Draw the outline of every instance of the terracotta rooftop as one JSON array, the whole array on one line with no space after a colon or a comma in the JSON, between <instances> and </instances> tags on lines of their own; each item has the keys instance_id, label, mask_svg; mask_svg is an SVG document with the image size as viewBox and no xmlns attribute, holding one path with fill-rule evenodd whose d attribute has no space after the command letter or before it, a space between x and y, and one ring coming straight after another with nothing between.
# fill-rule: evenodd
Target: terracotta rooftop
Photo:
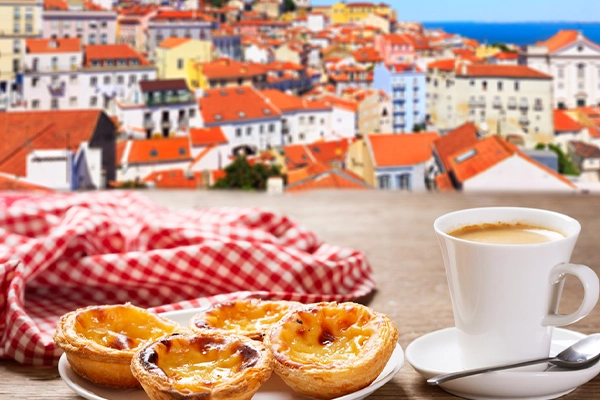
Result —
<instances>
[{"instance_id":1,"label":"terracotta rooftop","mask_svg":"<svg viewBox=\"0 0 600 400\"><path fill-rule=\"evenodd\" d=\"M212 22L216 22L215 19L201 12L193 10L160 10L155 16L150 19L155 22L162 21L167 21L171 22L178 21L197 21Z\"/></svg>"},{"instance_id":2,"label":"terracotta rooftop","mask_svg":"<svg viewBox=\"0 0 600 400\"><path fill-rule=\"evenodd\" d=\"M127 160L128 164L147 164L180 161L189 161L192 159L190 151L190 142L188 137L173 137L171 138L145 139L131 140L129 152Z\"/></svg>"},{"instance_id":3,"label":"terracotta rooftop","mask_svg":"<svg viewBox=\"0 0 600 400\"><path fill-rule=\"evenodd\" d=\"M119 66L119 60L124 60L129 65L140 65L145 66L150 65L150 62L138 52L128 45L126 44L105 44L101 45L87 45L84 49L84 66L93 66L93 61L99 62L103 67L107 66L107 62L112 62L112 67Z\"/></svg>"},{"instance_id":4,"label":"terracotta rooftop","mask_svg":"<svg viewBox=\"0 0 600 400\"><path fill-rule=\"evenodd\" d=\"M71 10L67 1L61 0L44 0L44 11L67 11ZM82 11L110 11L103 8L99 5L91 1L84 1L83 4Z\"/></svg>"},{"instance_id":5,"label":"terracotta rooftop","mask_svg":"<svg viewBox=\"0 0 600 400\"><path fill-rule=\"evenodd\" d=\"M190 41L191 39L189 38L169 37L165 39L158 45L158 47L163 48L169 49L177 47L181 45Z\"/></svg>"},{"instance_id":6,"label":"terracotta rooftop","mask_svg":"<svg viewBox=\"0 0 600 400\"><path fill-rule=\"evenodd\" d=\"M448 173L444 173L435 176L435 181L438 191L445 192L454 191L454 187L451 179Z\"/></svg>"},{"instance_id":7,"label":"terracotta rooftop","mask_svg":"<svg viewBox=\"0 0 600 400\"><path fill-rule=\"evenodd\" d=\"M546 74L529 67L520 65L505 65L483 64L474 64L470 65L467 65L465 76L474 77L503 77L516 78L539 79L553 79L551 75Z\"/></svg>"},{"instance_id":8,"label":"terracotta rooftop","mask_svg":"<svg viewBox=\"0 0 600 400\"><path fill-rule=\"evenodd\" d=\"M514 52L506 52L502 51L491 57L499 60L517 60L518 58L518 53Z\"/></svg>"},{"instance_id":9,"label":"terracotta rooftop","mask_svg":"<svg viewBox=\"0 0 600 400\"><path fill-rule=\"evenodd\" d=\"M555 109L554 112L554 132L577 132L583 129L583 126L578 122L572 118L563 110Z\"/></svg>"},{"instance_id":10,"label":"terracotta rooftop","mask_svg":"<svg viewBox=\"0 0 600 400\"><path fill-rule=\"evenodd\" d=\"M550 38L545 41L541 41L536 44L539 46L546 46L551 54L575 42L579 39L579 32L576 30L560 30L559 32ZM598 45L590 41L586 38L582 37L582 40L586 41L586 42L597 46Z\"/></svg>"},{"instance_id":11,"label":"terracotta rooftop","mask_svg":"<svg viewBox=\"0 0 600 400\"><path fill-rule=\"evenodd\" d=\"M199 99L199 105L205 124L220 124L225 122L249 120L260 119L270 119L277 118L281 113L257 91L252 87L246 86L242 87L236 87L206 90L204 96Z\"/></svg>"},{"instance_id":12,"label":"terracotta rooftop","mask_svg":"<svg viewBox=\"0 0 600 400\"><path fill-rule=\"evenodd\" d=\"M0 166L0 172L21 176L26 176L26 157L32 150L57 149L67 149L76 152L81 142L89 142L93 135L102 112L98 110L53 110L51 111L31 111L8 113L0 113Z\"/></svg>"},{"instance_id":13,"label":"terracotta rooftop","mask_svg":"<svg viewBox=\"0 0 600 400\"><path fill-rule=\"evenodd\" d=\"M28 39L25 41L26 53L31 54L62 53L77 53L82 51L81 40L78 38L59 38L55 39Z\"/></svg>"},{"instance_id":14,"label":"terracotta rooftop","mask_svg":"<svg viewBox=\"0 0 600 400\"><path fill-rule=\"evenodd\" d=\"M220 144L229 143L224 133L220 127L210 127L208 128L190 128L189 133L191 140L193 146L205 146L215 144Z\"/></svg>"},{"instance_id":15,"label":"terracotta rooftop","mask_svg":"<svg viewBox=\"0 0 600 400\"><path fill-rule=\"evenodd\" d=\"M163 189L196 189L202 185L202 172L196 172L189 174L182 169L169 169L167 170L156 171L151 173L143 179L143 182L149 183L153 183L156 188Z\"/></svg>"},{"instance_id":16,"label":"terracotta rooftop","mask_svg":"<svg viewBox=\"0 0 600 400\"><path fill-rule=\"evenodd\" d=\"M348 139L341 139L341 140L317 142L310 144L300 144L284 146L285 161L287 169L292 169L306 166L312 163L319 162L325 164L331 164L337 162L344 162L345 160L349 145Z\"/></svg>"},{"instance_id":17,"label":"terracotta rooftop","mask_svg":"<svg viewBox=\"0 0 600 400\"><path fill-rule=\"evenodd\" d=\"M308 190L329 189L372 189L368 185L354 175L350 175L344 171L334 169L330 169L324 172L315 174L306 178L287 185L285 189L288 192L295 192Z\"/></svg>"},{"instance_id":18,"label":"terracotta rooftop","mask_svg":"<svg viewBox=\"0 0 600 400\"><path fill-rule=\"evenodd\" d=\"M207 63L198 63L197 66L201 67L204 75L210 80L224 79L241 78L249 78L266 74L264 66L257 64L245 63L234 60L225 58Z\"/></svg>"},{"instance_id":19,"label":"terracotta rooftop","mask_svg":"<svg viewBox=\"0 0 600 400\"><path fill-rule=\"evenodd\" d=\"M52 192L53 190L49 188L32 183L26 181L12 176L0 173L0 191L29 191L46 193L48 192Z\"/></svg>"},{"instance_id":20,"label":"terracotta rooftop","mask_svg":"<svg viewBox=\"0 0 600 400\"><path fill-rule=\"evenodd\" d=\"M371 134L366 137L371 151L374 158L374 166L379 167L405 166L412 165L424 162L428 160L432 157L432 143L439 137L437 133L433 132L424 132L426 133L404 134Z\"/></svg>"},{"instance_id":21,"label":"terracotta rooftop","mask_svg":"<svg viewBox=\"0 0 600 400\"><path fill-rule=\"evenodd\" d=\"M185 79L159 79L155 80L140 81L139 85L142 92L162 91L175 90L189 90Z\"/></svg>"},{"instance_id":22,"label":"terracotta rooftop","mask_svg":"<svg viewBox=\"0 0 600 400\"><path fill-rule=\"evenodd\" d=\"M448 157L455 153L474 145L478 141L477 132L477 128L472 122L467 122L447 134L435 140L433 144L435 150L447 172L450 166L450 161Z\"/></svg>"},{"instance_id":23,"label":"terracotta rooftop","mask_svg":"<svg viewBox=\"0 0 600 400\"><path fill-rule=\"evenodd\" d=\"M579 141L570 141L569 144L573 149L576 154L581 158L585 159L594 158L600 158L600 150L597 146Z\"/></svg>"},{"instance_id":24,"label":"terracotta rooftop","mask_svg":"<svg viewBox=\"0 0 600 400\"><path fill-rule=\"evenodd\" d=\"M446 71L450 72L455 70L456 60L454 59L445 59L441 60L437 60L428 64L427 67L430 70L438 69L442 71Z\"/></svg>"}]
</instances>

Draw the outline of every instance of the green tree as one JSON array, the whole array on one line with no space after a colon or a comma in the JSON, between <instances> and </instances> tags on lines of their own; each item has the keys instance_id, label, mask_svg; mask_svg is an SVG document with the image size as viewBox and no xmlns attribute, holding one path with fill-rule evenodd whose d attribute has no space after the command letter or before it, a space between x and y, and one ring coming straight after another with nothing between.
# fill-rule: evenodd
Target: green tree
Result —
<instances>
[{"instance_id":1,"label":"green tree","mask_svg":"<svg viewBox=\"0 0 600 400\"><path fill-rule=\"evenodd\" d=\"M214 7L222 7L224 3L228 2L225 0L209 0L209 3Z\"/></svg>"},{"instance_id":2,"label":"green tree","mask_svg":"<svg viewBox=\"0 0 600 400\"><path fill-rule=\"evenodd\" d=\"M285 0L284 3L284 12L292 12L296 10L296 5L294 1L292 0Z\"/></svg>"},{"instance_id":3,"label":"green tree","mask_svg":"<svg viewBox=\"0 0 600 400\"><path fill-rule=\"evenodd\" d=\"M413 132L418 133L426 130L426 126L423 122L422 124L414 124L413 127Z\"/></svg>"},{"instance_id":4,"label":"green tree","mask_svg":"<svg viewBox=\"0 0 600 400\"><path fill-rule=\"evenodd\" d=\"M499 49L504 52L512 53L516 53L517 51L510 48L505 44L503 43L494 43L490 46L493 47L495 47Z\"/></svg>"},{"instance_id":5,"label":"green tree","mask_svg":"<svg viewBox=\"0 0 600 400\"><path fill-rule=\"evenodd\" d=\"M213 187L219 189L233 189L256 190L266 190L267 181L269 177L276 176L282 176L280 169L276 166L268 167L261 163L256 163L252 167L245 157L238 157L235 161L225 168L226 176L218 180Z\"/></svg>"},{"instance_id":6,"label":"green tree","mask_svg":"<svg viewBox=\"0 0 600 400\"><path fill-rule=\"evenodd\" d=\"M579 176L580 172L576 166L572 162L568 156L562 150L559 146L552 144L545 145L539 142L536 146L536 150L543 150L547 149L557 154L558 160L558 172L564 175Z\"/></svg>"}]
</instances>

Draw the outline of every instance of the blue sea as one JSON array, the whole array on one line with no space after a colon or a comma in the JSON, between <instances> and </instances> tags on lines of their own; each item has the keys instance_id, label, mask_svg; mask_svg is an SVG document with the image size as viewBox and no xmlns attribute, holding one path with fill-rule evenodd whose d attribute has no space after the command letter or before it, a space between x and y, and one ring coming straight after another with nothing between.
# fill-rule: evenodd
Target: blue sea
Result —
<instances>
[{"instance_id":1,"label":"blue sea","mask_svg":"<svg viewBox=\"0 0 600 400\"><path fill-rule=\"evenodd\" d=\"M465 37L472 38L484 43L508 43L522 46L534 44L539 41L545 40L552 36L562 29L575 30L579 30L583 32L584 36L593 41L600 44L600 23L554 22L531 22L509 23L471 22L423 22L424 27L429 29L440 28L449 33L459 34Z\"/></svg>"}]
</instances>

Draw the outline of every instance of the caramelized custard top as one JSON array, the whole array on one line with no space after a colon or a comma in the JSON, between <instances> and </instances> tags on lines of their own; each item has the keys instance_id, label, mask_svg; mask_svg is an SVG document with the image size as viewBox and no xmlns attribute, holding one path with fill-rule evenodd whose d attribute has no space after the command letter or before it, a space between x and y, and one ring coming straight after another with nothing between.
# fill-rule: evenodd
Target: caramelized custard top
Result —
<instances>
[{"instance_id":1,"label":"caramelized custard top","mask_svg":"<svg viewBox=\"0 0 600 400\"><path fill-rule=\"evenodd\" d=\"M194 325L199 328L204 329L218 329L229 330L247 333L259 332L269 327L280 320L286 313L295 307L293 303L270 301L253 300L249 301L238 301L218 304L205 312L194 320Z\"/></svg>"},{"instance_id":2,"label":"caramelized custard top","mask_svg":"<svg viewBox=\"0 0 600 400\"><path fill-rule=\"evenodd\" d=\"M353 305L340 304L336 306L331 306L307 308L291 313L272 334L279 336L276 346L275 356L278 360L283 361L282 353L293 362L301 364L316 364L321 366L339 362L348 361L358 356L367 342L375 333L375 327L370 323L375 316L367 309Z\"/></svg>"},{"instance_id":3,"label":"caramelized custard top","mask_svg":"<svg viewBox=\"0 0 600 400\"><path fill-rule=\"evenodd\" d=\"M235 337L172 336L163 339L143 350L140 354L141 362L149 372L171 380L174 389L180 390L191 389L195 392L201 391L203 387L208 390L223 381L231 378L245 369L256 365L261 356L258 350Z\"/></svg>"},{"instance_id":4,"label":"caramelized custard top","mask_svg":"<svg viewBox=\"0 0 600 400\"><path fill-rule=\"evenodd\" d=\"M77 334L105 347L117 350L134 350L147 342L173 332L179 326L173 322L168 322L145 310L136 307L118 306L94 307L78 313L75 318L74 329Z\"/></svg>"}]
</instances>

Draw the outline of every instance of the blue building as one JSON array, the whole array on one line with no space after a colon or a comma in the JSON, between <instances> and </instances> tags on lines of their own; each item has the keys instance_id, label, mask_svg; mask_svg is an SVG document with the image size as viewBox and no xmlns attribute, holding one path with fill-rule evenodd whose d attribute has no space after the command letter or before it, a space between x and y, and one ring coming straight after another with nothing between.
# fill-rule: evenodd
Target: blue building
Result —
<instances>
[{"instance_id":1,"label":"blue building","mask_svg":"<svg viewBox=\"0 0 600 400\"><path fill-rule=\"evenodd\" d=\"M211 38L212 43L215 49L220 55L219 57L229 58L234 60L241 61L242 59L241 37L239 35L231 34L227 34L222 31L213 31L213 35Z\"/></svg>"},{"instance_id":2,"label":"blue building","mask_svg":"<svg viewBox=\"0 0 600 400\"><path fill-rule=\"evenodd\" d=\"M380 63L374 69L374 75L373 88L382 90L389 95L392 102L393 129L393 133L413 132L413 128L415 124L424 124L426 115L426 97L425 72L421 70L418 66L411 64L395 64L387 65Z\"/></svg>"}]
</instances>

